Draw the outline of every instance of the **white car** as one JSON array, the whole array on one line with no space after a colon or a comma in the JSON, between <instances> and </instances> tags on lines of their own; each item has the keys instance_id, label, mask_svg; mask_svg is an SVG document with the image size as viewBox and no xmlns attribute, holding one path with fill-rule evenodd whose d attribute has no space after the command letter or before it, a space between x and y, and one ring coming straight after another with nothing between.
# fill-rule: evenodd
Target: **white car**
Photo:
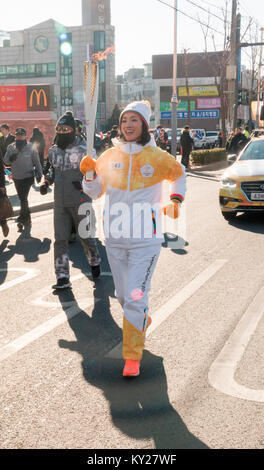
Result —
<instances>
[{"instance_id":1,"label":"white car","mask_svg":"<svg viewBox=\"0 0 264 470\"><path fill-rule=\"evenodd\" d=\"M190 134L194 141L194 149L205 149L206 147L206 133L205 129L192 129L190 133Z\"/></svg>"},{"instance_id":2,"label":"white car","mask_svg":"<svg viewBox=\"0 0 264 470\"><path fill-rule=\"evenodd\" d=\"M213 148L217 146L218 144L218 134L220 134L216 131L206 131L206 147L209 148Z\"/></svg>"}]
</instances>

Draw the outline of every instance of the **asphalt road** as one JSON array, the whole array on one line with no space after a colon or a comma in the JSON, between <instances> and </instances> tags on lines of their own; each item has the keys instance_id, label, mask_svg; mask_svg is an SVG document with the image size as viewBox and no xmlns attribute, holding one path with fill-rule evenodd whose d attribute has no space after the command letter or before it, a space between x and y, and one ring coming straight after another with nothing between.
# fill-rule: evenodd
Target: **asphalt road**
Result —
<instances>
[{"instance_id":1,"label":"asphalt road","mask_svg":"<svg viewBox=\"0 0 264 470\"><path fill-rule=\"evenodd\" d=\"M34 214L31 235L18 234L15 222L10 223L10 236L0 244L0 291L1 295L0 336L0 356L1 376L0 395L1 449L252 449L264 449L264 399L263 342L264 323L262 310L264 304L263 231L263 215L240 216L230 224L222 218L218 204L219 171L188 174L188 192L179 230L180 240L174 248L164 246L153 278L150 304L153 326L148 337L140 377L130 380L122 379L123 360L120 355L122 312L114 296L114 287L102 242L99 247L103 256L103 275L100 281L93 283L79 242L71 245L71 266L72 290L55 296L50 287L55 281L53 267L53 228L52 211Z\"/></svg>"}]
</instances>

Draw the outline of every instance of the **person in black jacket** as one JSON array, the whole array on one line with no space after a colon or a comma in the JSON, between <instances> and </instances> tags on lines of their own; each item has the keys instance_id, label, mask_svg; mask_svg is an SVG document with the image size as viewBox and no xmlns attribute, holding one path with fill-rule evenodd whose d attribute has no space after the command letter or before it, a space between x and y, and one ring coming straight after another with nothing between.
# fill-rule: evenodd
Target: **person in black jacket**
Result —
<instances>
[{"instance_id":1,"label":"person in black jacket","mask_svg":"<svg viewBox=\"0 0 264 470\"><path fill-rule=\"evenodd\" d=\"M181 162L187 169L189 166L189 160L190 154L192 150L194 141L190 135L190 128L189 126L185 126L182 133L180 138L181 152L182 157Z\"/></svg>"},{"instance_id":2,"label":"person in black jacket","mask_svg":"<svg viewBox=\"0 0 264 470\"><path fill-rule=\"evenodd\" d=\"M30 141L33 145L33 149L38 151L40 162L43 169L44 166L44 158L45 144L45 140L42 132L36 127L33 130L32 137L31 135Z\"/></svg>"},{"instance_id":3,"label":"person in black jacket","mask_svg":"<svg viewBox=\"0 0 264 470\"><path fill-rule=\"evenodd\" d=\"M227 145L226 150L227 150L229 154L238 154L243 148L247 143L249 141L243 132L243 129L240 127L239 126L236 130L234 137L231 139L229 144Z\"/></svg>"},{"instance_id":4,"label":"person in black jacket","mask_svg":"<svg viewBox=\"0 0 264 470\"><path fill-rule=\"evenodd\" d=\"M8 125L9 124L3 124L0 126L0 130L3 135L2 136L0 139L0 150L1 148L2 158L3 158L7 150L7 147L15 141L15 136L10 133L10 129Z\"/></svg>"},{"instance_id":5,"label":"person in black jacket","mask_svg":"<svg viewBox=\"0 0 264 470\"><path fill-rule=\"evenodd\" d=\"M6 194L5 183L5 176L4 169L3 158L2 153L0 148L0 198L4 196ZM0 215L0 225L2 229L3 235L5 237L7 237L9 232L9 228L6 219L1 218L1 212Z\"/></svg>"}]
</instances>

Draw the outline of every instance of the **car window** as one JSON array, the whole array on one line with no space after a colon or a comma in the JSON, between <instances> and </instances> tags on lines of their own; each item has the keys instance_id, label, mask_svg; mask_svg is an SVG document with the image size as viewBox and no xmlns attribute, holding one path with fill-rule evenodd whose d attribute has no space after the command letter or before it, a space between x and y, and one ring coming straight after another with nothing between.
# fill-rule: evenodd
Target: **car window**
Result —
<instances>
[{"instance_id":1,"label":"car window","mask_svg":"<svg viewBox=\"0 0 264 470\"><path fill-rule=\"evenodd\" d=\"M239 160L264 160L264 140L260 140L262 141L252 141L244 151Z\"/></svg>"}]
</instances>

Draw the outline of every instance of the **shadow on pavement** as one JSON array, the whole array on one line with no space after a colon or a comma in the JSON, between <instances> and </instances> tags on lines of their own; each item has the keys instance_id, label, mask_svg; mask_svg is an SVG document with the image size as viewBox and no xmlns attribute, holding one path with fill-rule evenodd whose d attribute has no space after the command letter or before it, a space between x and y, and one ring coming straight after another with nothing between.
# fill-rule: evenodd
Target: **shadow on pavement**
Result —
<instances>
[{"instance_id":1,"label":"shadow on pavement","mask_svg":"<svg viewBox=\"0 0 264 470\"><path fill-rule=\"evenodd\" d=\"M126 379L121 376L124 364L123 359L111 359L106 357L107 353L122 341L122 331L113 319L110 309L110 298L114 296L114 286L112 278L102 276L100 280L96 281L94 287L95 304L90 318L85 311L80 310L79 314L73 318L68 317L69 325L76 336L76 341L59 340L59 347L79 353L82 361L83 376L88 383L102 391L109 404L113 425L125 435L135 439L153 439L156 449L204 449L208 447L190 432L179 415L171 405L168 396L166 375L163 364L163 359L145 350L141 368L142 374L134 379ZM64 305L68 302L77 302L72 291L69 290L55 293L58 297L67 316L67 309ZM99 246L105 262L106 254L103 247ZM83 268L78 259L74 261L82 270ZM72 249L72 258L76 257Z\"/></svg>"},{"instance_id":2,"label":"shadow on pavement","mask_svg":"<svg viewBox=\"0 0 264 470\"><path fill-rule=\"evenodd\" d=\"M226 222L240 230L243 230L251 232L256 233L264 234L264 210L263 212L255 213L244 213L238 214L235 218L230 220L231 221Z\"/></svg>"},{"instance_id":3,"label":"shadow on pavement","mask_svg":"<svg viewBox=\"0 0 264 470\"><path fill-rule=\"evenodd\" d=\"M36 263L39 259L39 255L44 254L50 251L51 240L46 238L42 241L36 238L31 237L30 234L25 234L23 231L17 240L15 245L8 245L8 240L4 240L0 246L0 285L5 282L8 271L8 263L14 255L24 255L24 261L28 263Z\"/></svg>"}]
</instances>

